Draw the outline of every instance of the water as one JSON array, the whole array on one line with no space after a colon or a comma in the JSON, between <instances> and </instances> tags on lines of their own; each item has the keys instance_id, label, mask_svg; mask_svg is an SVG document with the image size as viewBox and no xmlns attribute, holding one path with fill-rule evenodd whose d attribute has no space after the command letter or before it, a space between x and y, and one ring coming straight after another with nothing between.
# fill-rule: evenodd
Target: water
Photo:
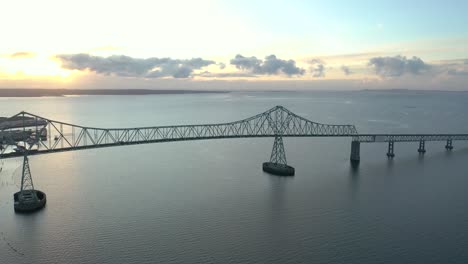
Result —
<instances>
[{"instance_id":1,"label":"water","mask_svg":"<svg viewBox=\"0 0 468 264\"><path fill-rule=\"evenodd\" d=\"M349 163L350 139L310 138L288 138L284 140L289 163L296 168L296 176L292 178L275 177L262 172L261 163L269 159L273 139L247 139L208 140L141 145L52 154L30 157L35 186L48 194L48 203L45 209L33 215L18 215L13 212L12 195L18 189L21 159L4 160L3 170L0 174L0 263L102 263L468 263L468 210L466 210L468 178L468 144L455 141L453 152L445 152L444 142L427 143L425 157L417 157L417 143L395 143L395 160L387 161L385 144L361 144L361 163L358 171L351 170ZM0 98L0 114L6 116L24 110L53 119L90 126L111 127L206 123L232 121L262 112L276 105L283 105L294 112L317 122L343 124L355 124L361 133L468 132L468 93L414 92L260 92L254 93L136 96L90 96L51 98Z\"/></svg>"}]
</instances>

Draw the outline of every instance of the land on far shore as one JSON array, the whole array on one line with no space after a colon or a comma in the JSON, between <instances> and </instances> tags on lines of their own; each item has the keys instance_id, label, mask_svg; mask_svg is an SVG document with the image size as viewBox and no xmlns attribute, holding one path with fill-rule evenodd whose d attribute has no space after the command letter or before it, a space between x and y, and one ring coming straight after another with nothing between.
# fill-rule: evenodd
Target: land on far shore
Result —
<instances>
[{"instance_id":1,"label":"land on far shore","mask_svg":"<svg viewBox=\"0 0 468 264\"><path fill-rule=\"evenodd\" d=\"M242 90L177 90L179 89L171 90L167 89L163 90L151 89L53 89L31 88L0 88L0 98L5 97L40 97L53 96L51 97L86 95L151 95L174 94L195 94L218 93L227 93L240 91ZM403 93L420 92L461 92L466 93L467 91L435 90L422 90L400 89L362 89L360 90L257 90L241 91L244 92L289 92L287 93L296 92L322 92L326 91L331 92L392 92Z\"/></svg>"},{"instance_id":2,"label":"land on far shore","mask_svg":"<svg viewBox=\"0 0 468 264\"><path fill-rule=\"evenodd\" d=\"M28 89L0 89L0 97L32 97L55 96L80 95L145 95L168 94L178 94L201 93L227 93L227 91L211 91L189 90L163 90L141 89Z\"/></svg>"}]
</instances>

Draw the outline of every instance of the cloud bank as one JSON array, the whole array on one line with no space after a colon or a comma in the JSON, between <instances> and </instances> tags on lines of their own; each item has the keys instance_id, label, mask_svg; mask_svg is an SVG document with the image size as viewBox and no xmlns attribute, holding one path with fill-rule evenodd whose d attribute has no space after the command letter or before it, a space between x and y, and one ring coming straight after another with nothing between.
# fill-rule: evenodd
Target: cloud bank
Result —
<instances>
[{"instance_id":1,"label":"cloud bank","mask_svg":"<svg viewBox=\"0 0 468 264\"><path fill-rule=\"evenodd\" d=\"M345 75L349 75L353 73L348 66L343 65L342 64L341 69Z\"/></svg>"},{"instance_id":2,"label":"cloud bank","mask_svg":"<svg viewBox=\"0 0 468 264\"><path fill-rule=\"evenodd\" d=\"M193 71L217 63L210 60L205 60L201 58L194 58L186 60L173 59L169 58L151 58L143 59L120 55L115 55L108 57L93 56L84 53L78 54L64 54L55 56L61 61L63 68L74 70L87 70L101 74L128 77L160 78L164 77L183 78L188 78L192 76Z\"/></svg>"},{"instance_id":3,"label":"cloud bank","mask_svg":"<svg viewBox=\"0 0 468 264\"><path fill-rule=\"evenodd\" d=\"M382 77L397 77L401 76L405 74L411 74L416 75L420 74L431 67L423 61L418 57L414 56L408 60L405 56L395 56L393 57L374 57L369 60L368 65L371 66L376 74Z\"/></svg>"},{"instance_id":4,"label":"cloud bank","mask_svg":"<svg viewBox=\"0 0 468 264\"><path fill-rule=\"evenodd\" d=\"M274 55L265 56L265 60L260 60L253 56L251 57L245 57L239 54L234 58L230 60L230 64L235 66L238 69L251 72L252 74L263 75L277 75L284 74L288 76L299 75L303 75L305 72L305 70L296 66L296 62L293 60L285 60L279 59Z\"/></svg>"},{"instance_id":5,"label":"cloud bank","mask_svg":"<svg viewBox=\"0 0 468 264\"><path fill-rule=\"evenodd\" d=\"M323 77L325 76L325 62L319 59L313 59L308 62L313 66L311 66L310 71L312 74L312 76L316 78Z\"/></svg>"}]
</instances>

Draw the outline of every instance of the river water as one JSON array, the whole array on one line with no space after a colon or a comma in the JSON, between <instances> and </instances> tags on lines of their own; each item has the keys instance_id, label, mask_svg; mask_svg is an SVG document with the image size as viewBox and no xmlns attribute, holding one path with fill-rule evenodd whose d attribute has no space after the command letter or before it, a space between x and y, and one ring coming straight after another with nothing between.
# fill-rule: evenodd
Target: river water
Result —
<instances>
[{"instance_id":1,"label":"river water","mask_svg":"<svg viewBox=\"0 0 468 264\"><path fill-rule=\"evenodd\" d=\"M444 148L445 142L427 143L425 157L417 156L417 143L395 143L395 160L387 160L385 144L361 144L361 163L358 170L352 170L349 163L350 138L288 138L284 140L288 161L296 170L296 176L288 178L272 176L262 171L261 164L269 159L273 138L206 140L140 145L51 154L31 157L30 162L36 188L46 192L48 201L45 209L32 215L14 214L12 194L19 189L21 159L8 159L1 161L0 184L0 263L146 263L468 263L468 143L454 142L454 150L448 153ZM226 122L248 117L280 105L313 121L336 124L355 124L360 133L468 133L468 93L418 92L267 92L134 96L92 96L0 99L0 116L9 116L23 110L56 120L96 127L125 127Z\"/></svg>"}]
</instances>

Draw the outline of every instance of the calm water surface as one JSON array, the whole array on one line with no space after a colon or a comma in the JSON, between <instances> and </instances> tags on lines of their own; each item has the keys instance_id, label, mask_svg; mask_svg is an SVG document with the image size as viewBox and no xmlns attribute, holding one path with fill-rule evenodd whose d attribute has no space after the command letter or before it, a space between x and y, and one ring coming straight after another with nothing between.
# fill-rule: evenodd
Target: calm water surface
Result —
<instances>
[{"instance_id":1,"label":"calm water surface","mask_svg":"<svg viewBox=\"0 0 468 264\"><path fill-rule=\"evenodd\" d=\"M48 202L45 209L33 215L18 215L13 212L12 195L19 187L21 158L4 160L0 180L0 263L92 263L468 263L468 144L454 141L455 150L445 152L444 142L428 143L426 156L417 156L417 143L396 143L394 161L386 160L386 144L362 144L361 149L361 165L355 172L349 166L350 139L310 138L286 138L285 143L288 161L296 170L296 176L291 178L274 177L262 172L261 163L269 159L273 138L177 142L98 149L30 157L35 187L48 193ZM224 94L165 95L145 96L90 96L51 98L0 98L0 116L8 116L24 110L53 119L89 126L118 127L226 122L248 117L279 105L316 122L343 124L355 124L361 133L430 133L468 133L468 93L414 92L325 92L293 93L277 92L239 93Z\"/></svg>"}]
</instances>

